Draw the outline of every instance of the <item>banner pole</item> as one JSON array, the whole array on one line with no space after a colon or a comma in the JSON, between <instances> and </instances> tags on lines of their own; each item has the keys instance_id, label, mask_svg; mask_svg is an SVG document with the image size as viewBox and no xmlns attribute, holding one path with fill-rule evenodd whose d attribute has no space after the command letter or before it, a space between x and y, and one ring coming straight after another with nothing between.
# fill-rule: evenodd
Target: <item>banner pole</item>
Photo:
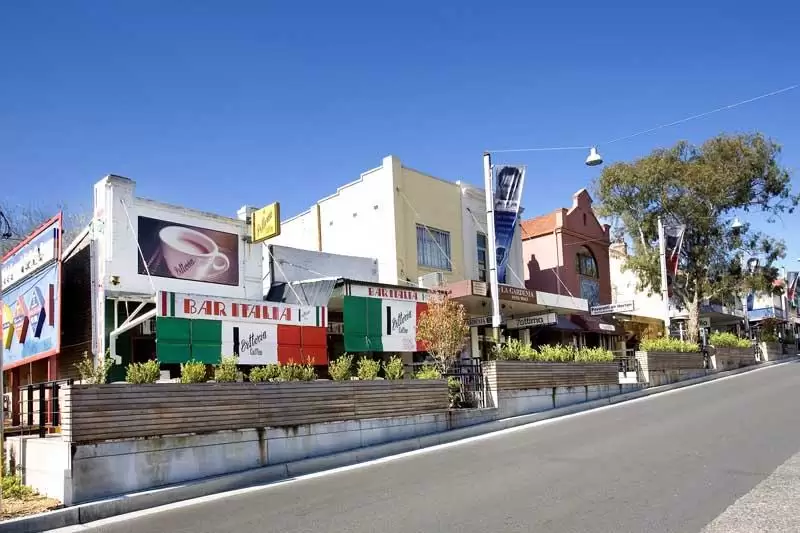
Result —
<instances>
[{"instance_id":1,"label":"banner pole","mask_svg":"<svg viewBox=\"0 0 800 533\"><path fill-rule=\"evenodd\" d=\"M484 168L485 190L487 225L487 235L489 270L490 293L492 305L492 335L495 341L499 340L499 329L501 321L499 298L499 288L497 266L497 249L494 211L495 205L491 158L490 152L485 152L483 156Z\"/></svg>"},{"instance_id":2,"label":"banner pole","mask_svg":"<svg viewBox=\"0 0 800 533\"><path fill-rule=\"evenodd\" d=\"M661 278L661 290L663 305L665 332L666 336L670 337L670 311L668 285L666 255L666 246L665 231L661 217L658 217L658 229L659 251Z\"/></svg>"}]
</instances>

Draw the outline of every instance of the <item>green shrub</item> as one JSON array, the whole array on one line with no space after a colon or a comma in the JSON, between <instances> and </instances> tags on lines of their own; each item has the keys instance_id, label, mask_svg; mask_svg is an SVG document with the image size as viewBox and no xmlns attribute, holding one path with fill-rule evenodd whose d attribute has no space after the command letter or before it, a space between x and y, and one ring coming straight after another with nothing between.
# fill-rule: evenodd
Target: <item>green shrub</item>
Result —
<instances>
[{"instance_id":1,"label":"green shrub","mask_svg":"<svg viewBox=\"0 0 800 533\"><path fill-rule=\"evenodd\" d=\"M727 332L715 332L709 336L709 344L718 347L743 348L751 348L751 341L747 339L743 339L736 336L735 334Z\"/></svg>"},{"instance_id":2,"label":"green shrub","mask_svg":"<svg viewBox=\"0 0 800 533\"><path fill-rule=\"evenodd\" d=\"M660 337L660 338L645 340L641 341L640 350L648 352L678 352L683 353L700 352L698 344L669 337Z\"/></svg>"},{"instance_id":3,"label":"green shrub","mask_svg":"<svg viewBox=\"0 0 800 533\"><path fill-rule=\"evenodd\" d=\"M404 364L401 357L394 355L387 361L383 365L385 376L387 380L396 380L403 379L404 375Z\"/></svg>"},{"instance_id":4,"label":"green shrub","mask_svg":"<svg viewBox=\"0 0 800 533\"><path fill-rule=\"evenodd\" d=\"M535 349L529 344L516 339L509 339L504 345L495 345L494 349L495 357L499 360L532 360L535 356Z\"/></svg>"},{"instance_id":5,"label":"green shrub","mask_svg":"<svg viewBox=\"0 0 800 533\"><path fill-rule=\"evenodd\" d=\"M279 377L280 381L314 381L317 377L313 366L309 364L300 364L292 362L280 366Z\"/></svg>"},{"instance_id":6,"label":"green shrub","mask_svg":"<svg viewBox=\"0 0 800 533\"><path fill-rule=\"evenodd\" d=\"M224 356L219 364L214 367L214 380L217 382L236 382L238 379L238 372L237 367L238 361L238 357L234 356Z\"/></svg>"},{"instance_id":7,"label":"green shrub","mask_svg":"<svg viewBox=\"0 0 800 533\"><path fill-rule=\"evenodd\" d=\"M763 332L760 337L761 342L775 343L779 341L778 335L773 332L769 331L767 332Z\"/></svg>"},{"instance_id":8,"label":"green shrub","mask_svg":"<svg viewBox=\"0 0 800 533\"><path fill-rule=\"evenodd\" d=\"M207 381L206 364L194 360L190 360L185 363L180 364L181 372L180 382L185 384L190 383L202 383Z\"/></svg>"},{"instance_id":9,"label":"green shrub","mask_svg":"<svg viewBox=\"0 0 800 533\"><path fill-rule=\"evenodd\" d=\"M429 364L425 364L418 370L414 377L417 379L430 380L441 379L442 376L439 370L435 367Z\"/></svg>"},{"instance_id":10,"label":"green shrub","mask_svg":"<svg viewBox=\"0 0 800 533\"><path fill-rule=\"evenodd\" d=\"M26 499L37 495L38 493L32 488L23 484L22 482L22 478L18 473L13 475L4 475L2 479L2 497L12 499Z\"/></svg>"},{"instance_id":11,"label":"green shrub","mask_svg":"<svg viewBox=\"0 0 800 533\"><path fill-rule=\"evenodd\" d=\"M132 363L127 367L126 374L126 382L133 384L148 384L157 382L160 377L160 366L157 360L151 360L143 363Z\"/></svg>"},{"instance_id":12,"label":"green shrub","mask_svg":"<svg viewBox=\"0 0 800 533\"><path fill-rule=\"evenodd\" d=\"M359 359L357 367L357 375L360 380L373 380L377 378L380 370L380 362L364 356Z\"/></svg>"},{"instance_id":13,"label":"green shrub","mask_svg":"<svg viewBox=\"0 0 800 533\"><path fill-rule=\"evenodd\" d=\"M87 384L102 384L107 383L108 374L114 361L110 358L110 351L107 350L101 364L95 366L94 361L94 357L85 351L82 360L74 365L78 372L83 382Z\"/></svg>"},{"instance_id":14,"label":"green shrub","mask_svg":"<svg viewBox=\"0 0 800 533\"><path fill-rule=\"evenodd\" d=\"M572 362L576 359L577 349L571 345L564 345L559 344L555 345L544 345L539 347L532 360L543 362Z\"/></svg>"},{"instance_id":15,"label":"green shrub","mask_svg":"<svg viewBox=\"0 0 800 533\"><path fill-rule=\"evenodd\" d=\"M249 376L249 380L252 382L269 382L277 380L280 376L280 365L276 364L270 364L268 365L251 369Z\"/></svg>"},{"instance_id":16,"label":"green shrub","mask_svg":"<svg viewBox=\"0 0 800 533\"><path fill-rule=\"evenodd\" d=\"M575 362L584 363L593 363L610 362L614 360L614 354L610 351L606 349L598 347L596 348L592 348L582 347L576 351Z\"/></svg>"},{"instance_id":17,"label":"green shrub","mask_svg":"<svg viewBox=\"0 0 800 533\"><path fill-rule=\"evenodd\" d=\"M461 380L453 375L447 378L449 406L452 407L459 407L465 403L465 399L463 393L463 389Z\"/></svg>"},{"instance_id":18,"label":"green shrub","mask_svg":"<svg viewBox=\"0 0 800 533\"><path fill-rule=\"evenodd\" d=\"M346 381L351 379L352 375L352 371L353 355L345 353L335 360L329 363L329 373L334 381Z\"/></svg>"}]
</instances>

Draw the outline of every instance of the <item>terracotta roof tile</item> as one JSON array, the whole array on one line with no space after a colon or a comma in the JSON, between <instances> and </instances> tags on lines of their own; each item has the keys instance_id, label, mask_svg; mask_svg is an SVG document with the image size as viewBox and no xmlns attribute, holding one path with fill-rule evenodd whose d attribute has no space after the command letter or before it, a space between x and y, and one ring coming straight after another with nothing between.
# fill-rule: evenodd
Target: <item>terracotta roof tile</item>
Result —
<instances>
[{"instance_id":1,"label":"terracotta roof tile","mask_svg":"<svg viewBox=\"0 0 800 533\"><path fill-rule=\"evenodd\" d=\"M557 211L531 219L522 221L521 226L522 231L521 236L523 240L532 238L549 233L552 233L556 228L556 215Z\"/></svg>"}]
</instances>

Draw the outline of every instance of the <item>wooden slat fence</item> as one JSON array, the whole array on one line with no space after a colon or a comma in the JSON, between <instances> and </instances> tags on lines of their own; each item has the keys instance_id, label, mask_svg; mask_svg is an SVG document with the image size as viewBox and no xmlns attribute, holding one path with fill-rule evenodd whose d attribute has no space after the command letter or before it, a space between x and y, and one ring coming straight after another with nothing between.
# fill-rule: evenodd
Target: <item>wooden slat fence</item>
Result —
<instances>
[{"instance_id":1,"label":"wooden slat fence","mask_svg":"<svg viewBox=\"0 0 800 533\"><path fill-rule=\"evenodd\" d=\"M605 363L545 363L526 361L494 361L484 364L484 378L493 390L520 390L542 388L567 387L598 385L615 385L619 384L618 366L617 362Z\"/></svg>"},{"instance_id":2,"label":"wooden slat fence","mask_svg":"<svg viewBox=\"0 0 800 533\"><path fill-rule=\"evenodd\" d=\"M649 372L656 371L691 370L702 370L704 367L704 361L703 354L699 352L684 353L676 352L651 352L637 351L636 356L642 373L646 376Z\"/></svg>"},{"instance_id":3,"label":"wooden slat fence","mask_svg":"<svg viewBox=\"0 0 800 533\"><path fill-rule=\"evenodd\" d=\"M316 423L418 414L442 411L448 409L448 394L446 382L442 380L411 380L378 381L258 383L151 384L145 385L118 384L98 385L74 385L63 390L62 436L70 442L83 442L252 428L301 425Z\"/></svg>"}]
</instances>

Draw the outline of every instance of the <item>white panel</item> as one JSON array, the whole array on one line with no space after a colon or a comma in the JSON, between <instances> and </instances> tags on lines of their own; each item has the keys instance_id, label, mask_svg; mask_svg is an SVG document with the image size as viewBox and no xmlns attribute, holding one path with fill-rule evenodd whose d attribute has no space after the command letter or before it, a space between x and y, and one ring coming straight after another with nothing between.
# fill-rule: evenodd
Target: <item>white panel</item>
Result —
<instances>
[{"instance_id":1,"label":"white panel","mask_svg":"<svg viewBox=\"0 0 800 533\"><path fill-rule=\"evenodd\" d=\"M378 261L373 258L334 254L275 245L264 246L264 266L272 265L273 272L265 272L267 278L271 279L273 283L300 281L330 277L339 277L367 282L378 282ZM272 262L270 262L270 250L272 255ZM265 291L270 287L265 286Z\"/></svg>"},{"instance_id":2,"label":"white panel","mask_svg":"<svg viewBox=\"0 0 800 533\"><path fill-rule=\"evenodd\" d=\"M412 302L396 300L382 300L382 343L384 352L399 351L416 351L416 302Z\"/></svg>"},{"instance_id":3,"label":"white panel","mask_svg":"<svg viewBox=\"0 0 800 533\"><path fill-rule=\"evenodd\" d=\"M277 345L278 341L277 334L277 326L268 324L262 325L228 322L222 322L223 354L229 355L235 353L234 340L234 328L238 328L239 340L238 350L239 356L239 364L246 365L263 365L277 362Z\"/></svg>"}]
</instances>

